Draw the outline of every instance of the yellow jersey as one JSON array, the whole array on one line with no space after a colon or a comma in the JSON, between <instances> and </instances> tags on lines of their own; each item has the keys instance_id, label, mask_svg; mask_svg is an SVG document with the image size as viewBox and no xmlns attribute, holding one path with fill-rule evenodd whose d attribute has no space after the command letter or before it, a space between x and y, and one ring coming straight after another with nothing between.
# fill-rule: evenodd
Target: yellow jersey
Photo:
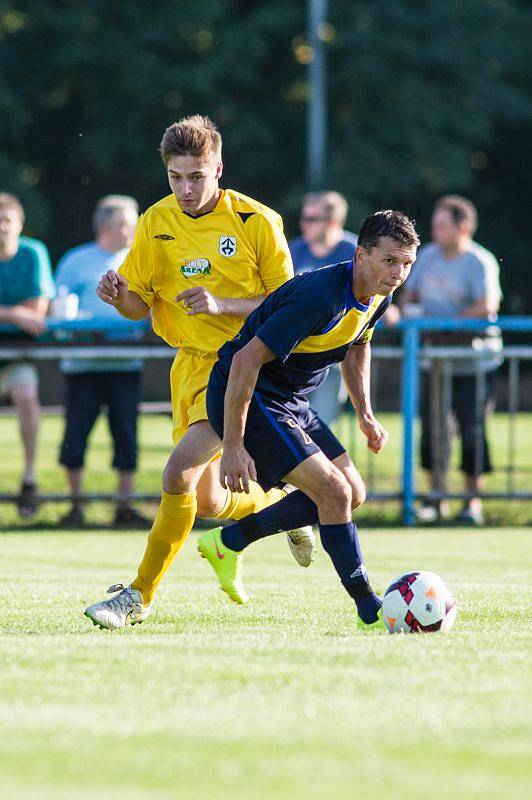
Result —
<instances>
[{"instance_id":1,"label":"yellow jersey","mask_svg":"<svg viewBox=\"0 0 532 800\"><path fill-rule=\"evenodd\" d=\"M215 352L228 340L234 337L243 324L242 320L229 315L216 316L204 314L189 316L182 302L176 302L176 296L190 286L203 286L215 296L246 299L273 291L293 276L293 267L280 215L262 204L231 189L222 190L217 204L211 212L194 217L181 209L172 193L149 208L139 219L134 242L119 271L128 281L129 289L134 292L152 309L153 327L156 333L173 347L187 347L206 352Z\"/></svg>"}]
</instances>

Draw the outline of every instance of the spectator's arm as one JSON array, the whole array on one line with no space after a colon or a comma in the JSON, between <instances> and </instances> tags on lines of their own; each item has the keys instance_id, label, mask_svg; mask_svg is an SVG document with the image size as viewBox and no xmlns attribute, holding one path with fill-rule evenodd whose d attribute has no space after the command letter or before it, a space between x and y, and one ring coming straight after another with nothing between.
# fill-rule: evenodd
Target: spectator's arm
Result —
<instances>
[{"instance_id":1,"label":"spectator's arm","mask_svg":"<svg viewBox=\"0 0 532 800\"><path fill-rule=\"evenodd\" d=\"M48 309L49 303L49 299L43 296L22 301L16 305L10 306L0 306L0 322L14 325L18 327L26 333L35 336L40 335L44 330L46 326L44 320Z\"/></svg>"},{"instance_id":2,"label":"spectator's arm","mask_svg":"<svg viewBox=\"0 0 532 800\"><path fill-rule=\"evenodd\" d=\"M44 319L48 312L50 305L50 298L43 296L32 298L24 301L20 304L26 308L34 312L37 317Z\"/></svg>"},{"instance_id":3,"label":"spectator's arm","mask_svg":"<svg viewBox=\"0 0 532 800\"><path fill-rule=\"evenodd\" d=\"M405 305L418 302L419 298L417 293L415 289L404 287L401 292L399 301L399 305L400 309L404 311Z\"/></svg>"},{"instance_id":4,"label":"spectator's arm","mask_svg":"<svg viewBox=\"0 0 532 800\"><path fill-rule=\"evenodd\" d=\"M499 279L499 265L493 255L481 248L474 253L475 257L469 271L469 278L471 282L471 294L472 302L458 315L463 318L483 318L497 314L501 298L501 293Z\"/></svg>"},{"instance_id":5,"label":"spectator's arm","mask_svg":"<svg viewBox=\"0 0 532 800\"><path fill-rule=\"evenodd\" d=\"M400 307L396 304L390 304L390 305L381 318L382 322L385 327L393 327L399 323L402 316Z\"/></svg>"},{"instance_id":6,"label":"spectator's arm","mask_svg":"<svg viewBox=\"0 0 532 800\"><path fill-rule=\"evenodd\" d=\"M484 318L488 316L496 315L498 311L498 300L493 296L486 295L465 308L458 316L462 318Z\"/></svg>"}]
</instances>

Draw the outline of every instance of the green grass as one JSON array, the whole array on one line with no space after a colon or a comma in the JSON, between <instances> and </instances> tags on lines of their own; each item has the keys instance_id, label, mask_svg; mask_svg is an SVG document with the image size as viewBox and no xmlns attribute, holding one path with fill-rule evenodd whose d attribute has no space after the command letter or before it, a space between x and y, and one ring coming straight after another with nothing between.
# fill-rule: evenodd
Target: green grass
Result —
<instances>
[{"instance_id":1,"label":"green grass","mask_svg":"<svg viewBox=\"0 0 532 800\"><path fill-rule=\"evenodd\" d=\"M481 800L529 797L532 687L530 620L532 608L530 535L518 529L366 532L361 535L374 585L381 588L407 569L428 568L444 576L458 595L458 620L451 634L404 637L356 630L352 602L342 591L323 551L309 571L296 567L280 535L258 544L247 554L245 577L253 601L246 607L235 607L221 594L207 565L197 555L193 533L163 583L154 612L145 624L114 633L96 630L81 613L85 605L101 598L109 583L130 580L144 546L144 535L100 532L50 533L5 533L0 536L3 570L0 626L0 767L2 800L151 798L190 800L339 800L347 797Z\"/></svg>"},{"instance_id":2,"label":"green grass","mask_svg":"<svg viewBox=\"0 0 532 800\"><path fill-rule=\"evenodd\" d=\"M378 492L398 492L400 488L402 433L400 415L383 413L379 418L390 432L391 438L384 451L378 457L369 452L353 417L345 414L334 427L357 464L370 490ZM162 470L171 449L171 422L168 416L145 416L139 419L140 461L136 488L141 492L159 494ZM67 487L64 472L57 462L63 426L61 416L44 416L41 427L38 456L38 478L41 491L66 493ZM104 419L100 418L93 432L87 456L85 487L88 492L113 491L117 480L110 466L112 458L109 436ZM0 420L0 485L4 493L17 493L22 465L22 458L17 427L14 417L2 416ZM506 491L508 458L508 424L506 416L496 414L490 420L490 432L495 470L486 480L486 491ZM520 413L517 418L515 437L516 443L514 480L516 490L529 490L532 483L532 414ZM488 524L525 526L530 523L532 501L486 501L485 513ZM400 522L400 505L398 501L366 503L359 516L365 524L394 526ZM44 504L30 526L54 526L58 519L69 507L65 504ZM112 518L112 510L108 505L98 504L88 508L87 515L90 522L99 526ZM20 523L14 506L0 504L0 527L9 529ZM455 447L452 471L450 475L450 488L455 492L463 489L462 477L457 468L459 453ZM420 492L427 489L422 472L418 469L418 485ZM458 510L460 503L456 501L450 505L453 512Z\"/></svg>"}]
</instances>

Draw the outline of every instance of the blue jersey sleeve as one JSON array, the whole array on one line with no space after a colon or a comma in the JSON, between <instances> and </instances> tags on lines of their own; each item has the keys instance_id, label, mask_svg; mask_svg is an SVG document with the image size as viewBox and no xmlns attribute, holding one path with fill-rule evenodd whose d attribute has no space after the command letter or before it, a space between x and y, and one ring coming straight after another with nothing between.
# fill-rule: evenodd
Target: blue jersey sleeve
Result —
<instances>
[{"instance_id":1,"label":"blue jersey sleeve","mask_svg":"<svg viewBox=\"0 0 532 800\"><path fill-rule=\"evenodd\" d=\"M271 351L280 361L285 362L294 348L305 338L321 331L333 318L334 314L328 303L312 294L303 292L299 292L296 296L292 296L271 315L258 329L255 334Z\"/></svg>"}]
</instances>

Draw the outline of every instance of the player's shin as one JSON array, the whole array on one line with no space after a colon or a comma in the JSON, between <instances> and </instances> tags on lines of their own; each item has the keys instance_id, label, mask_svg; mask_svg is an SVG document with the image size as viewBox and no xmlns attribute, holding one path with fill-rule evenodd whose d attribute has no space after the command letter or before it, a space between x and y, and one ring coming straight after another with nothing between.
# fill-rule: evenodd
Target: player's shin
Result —
<instances>
[{"instance_id":1,"label":"player's shin","mask_svg":"<svg viewBox=\"0 0 532 800\"><path fill-rule=\"evenodd\" d=\"M224 528L222 532L222 540L225 546L233 550L240 551L256 540L281 532L319 523L317 507L313 501L301 491L297 490L285 496L278 502L257 513L251 514L235 523Z\"/></svg>"},{"instance_id":2,"label":"player's shin","mask_svg":"<svg viewBox=\"0 0 532 800\"><path fill-rule=\"evenodd\" d=\"M139 566L137 576L131 586L141 592L144 605L151 603L157 587L166 571L188 536L193 526L197 509L196 492L187 494L175 495L163 492L161 502L149 535L143 558Z\"/></svg>"},{"instance_id":3,"label":"player's shin","mask_svg":"<svg viewBox=\"0 0 532 800\"><path fill-rule=\"evenodd\" d=\"M378 613L382 603L381 599L372 591L363 561L356 525L352 522L347 523L328 525L320 524L320 535L323 547L329 555L346 591L355 601L359 617L367 624L372 624L378 620Z\"/></svg>"}]
</instances>

